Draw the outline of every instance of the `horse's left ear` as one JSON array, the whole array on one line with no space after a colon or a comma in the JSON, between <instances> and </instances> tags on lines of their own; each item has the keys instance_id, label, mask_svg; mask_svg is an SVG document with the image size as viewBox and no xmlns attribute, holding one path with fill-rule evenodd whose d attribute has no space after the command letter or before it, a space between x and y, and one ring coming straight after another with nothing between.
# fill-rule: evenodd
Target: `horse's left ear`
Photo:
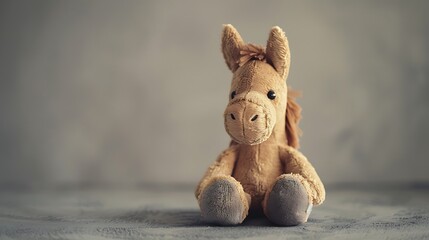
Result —
<instances>
[{"instance_id":1,"label":"horse's left ear","mask_svg":"<svg viewBox=\"0 0 429 240\"><path fill-rule=\"evenodd\" d=\"M267 62L272 65L282 78L286 78L289 72L290 62L290 52L288 42L284 32L280 27L276 26L271 29L271 31L267 43L266 52Z\"/></svg>"}]
</instances>

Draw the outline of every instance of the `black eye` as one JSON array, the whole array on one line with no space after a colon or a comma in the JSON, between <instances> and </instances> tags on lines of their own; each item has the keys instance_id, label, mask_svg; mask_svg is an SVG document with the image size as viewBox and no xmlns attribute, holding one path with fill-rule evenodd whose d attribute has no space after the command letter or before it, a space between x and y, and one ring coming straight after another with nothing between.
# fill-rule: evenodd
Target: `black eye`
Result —
<instances>
[{"instance_id":1,"label":"black eye","mask_svg":"<svg viewBox=\"0 0 429 240\"><path fill-rule=\"evenodd\" d=\"M267 94L267 96L270 100L274 100L276 97L276 95L274 91L272 90L270 90Z\"/></svg>"},{"instance_id":2,"label":"black eye","mask_svg":"<svg viewBox=\"0 0 429 240\"><path fill-rule=\"evenodd\" d=\"M231 99L235 99L234 98L236 94L236 91L231 92L231 96L230 94Z\"/></svg>"}]
</instances>

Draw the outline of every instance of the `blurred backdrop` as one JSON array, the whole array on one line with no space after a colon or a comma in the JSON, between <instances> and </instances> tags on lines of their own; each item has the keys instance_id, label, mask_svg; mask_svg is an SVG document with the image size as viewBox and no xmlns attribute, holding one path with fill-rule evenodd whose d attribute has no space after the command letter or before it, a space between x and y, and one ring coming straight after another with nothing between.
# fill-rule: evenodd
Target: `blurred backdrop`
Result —
<instances>
[{"instance_id":1,"label":"blurred backdrop","mask_svg":"<svg viewBox=\"0 0 429 240\"><path fill-rule=\"evenodd\" d=\"M246 41L265 45L271 26L278 25L286 31L292 52L291 70L288 81L289 85L304 92L299 102L303 108L301 150L313 163L324 181L329 184L346 183L429 182L429 28L428 1L148 1L0 1L0 185L8 187L40 187L102 185L129 186L145 184L196 184L208 166L229 143L229 138L224 130L222 114L227 102L231 76L220 53L220 34L224 23L233 23Z\"/></svg>"}]
</instances>

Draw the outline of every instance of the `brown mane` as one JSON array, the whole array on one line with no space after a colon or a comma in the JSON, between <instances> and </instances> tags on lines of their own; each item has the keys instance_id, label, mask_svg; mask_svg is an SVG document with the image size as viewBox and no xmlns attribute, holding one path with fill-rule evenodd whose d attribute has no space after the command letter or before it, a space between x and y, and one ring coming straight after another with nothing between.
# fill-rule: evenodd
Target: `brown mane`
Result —
<instances>
[{"instance_id":1,"label":"brown mane","mask_svg":"<svg viewBox=\"0 0 429 240\"><path fill-rule=\"evenodd\" d=\"M286 133L288 144L288 145L293 147L297 149L300 147L299 144L299 138L302 134L302 132L298 125L301 119L301 108L296 101L296 97L300 97L300 92L293 90L289 89L291 90L288 90L288 97L286 113Z\"/></svg>"}]
</instances>

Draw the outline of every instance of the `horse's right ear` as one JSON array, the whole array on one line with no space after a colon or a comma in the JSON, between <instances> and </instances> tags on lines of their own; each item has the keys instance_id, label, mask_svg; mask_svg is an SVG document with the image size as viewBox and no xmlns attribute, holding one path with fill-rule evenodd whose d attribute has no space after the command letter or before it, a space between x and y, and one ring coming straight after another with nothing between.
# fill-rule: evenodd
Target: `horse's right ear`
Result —
<instances>
[{"instance_id":1,"label":"horse's right ear","mask_svg":"<svg viewBox=\"0 0 429 240\"><path fill-rule=\"evenodd\" d=\"M240 35L237 31L232 25L228 24L226 24L223 29L222 38L222 50L225 61L227 65L232 72L235 72L239 66L238 62L240 58L240 50L244 43Z\"/></svg>"}]
</instances>

